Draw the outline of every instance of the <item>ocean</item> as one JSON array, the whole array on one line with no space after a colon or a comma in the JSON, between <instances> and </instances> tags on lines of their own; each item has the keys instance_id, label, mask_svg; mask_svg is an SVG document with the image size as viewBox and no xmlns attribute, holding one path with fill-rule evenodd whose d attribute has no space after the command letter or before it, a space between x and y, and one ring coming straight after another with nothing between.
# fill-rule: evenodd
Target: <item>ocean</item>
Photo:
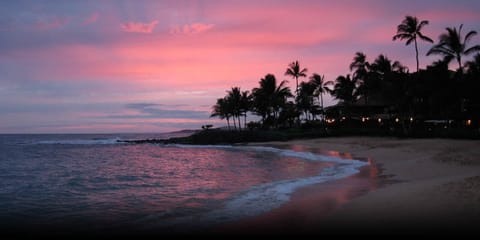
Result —
<instances>
[{"instance_id":1,"label":"ocean","mask_svg":"<svg viewBox=\"0 0 480 240\"><path fill-rule=\"evenodd\" d=\"M0 231L11 233L39 232L54 233L85 232L96 233L139 232L180 233L202 231L250 217L254 217L279 207L288 201L295 190L309 185L342 179L356 174L367 162L314 153L267 147L241 146L201 146L121 143L116 140L150 139L154 138L161 139L188 133L169 133L165 134L76 134L0 135Z\"/></svg>"}]
</instances>

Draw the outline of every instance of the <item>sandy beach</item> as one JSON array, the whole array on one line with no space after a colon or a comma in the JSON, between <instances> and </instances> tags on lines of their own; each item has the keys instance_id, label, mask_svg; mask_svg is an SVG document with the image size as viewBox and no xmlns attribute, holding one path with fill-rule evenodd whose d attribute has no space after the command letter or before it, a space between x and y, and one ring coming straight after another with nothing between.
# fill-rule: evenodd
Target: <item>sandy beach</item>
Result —
<instances>
[{"instance_id":1,"label":"sandy beach","mask_svg":"<svg viewBox=\"0 0 480 240\"><path fill-rule=\"evenodd\" d=\"M335 154L335 152L344 153L344 156L367 160L378 166L364 171L349 179L306 187L294 193L290 202L277 209L252 219L248 219L226 227L220 232L245 233L276 234L281 233L313 233L317 234L328 233L356 234L361 233L383 233L398 234L421 233L450 234L475 233L480 217L480 142L472 140L432 139L407 139L367 137L342 137L340 138L326 138L280 142L257 143L253 145L272 146L283 148L298 149L302 151L321 152Z\"/></svg>"}]
</instances>

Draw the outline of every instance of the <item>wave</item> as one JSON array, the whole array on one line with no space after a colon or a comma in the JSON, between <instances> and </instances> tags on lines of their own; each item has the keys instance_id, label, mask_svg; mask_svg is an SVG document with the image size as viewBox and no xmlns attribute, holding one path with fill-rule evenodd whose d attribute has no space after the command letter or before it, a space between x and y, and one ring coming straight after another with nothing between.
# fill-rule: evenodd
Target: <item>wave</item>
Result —
<instances>
[{"instance_id":1,"label":"wave","mask_svg":"<svg viewBox=\"0 0 480 240\"><path fill-rule=\"evenodd\" d=\"M287 149L281 149L272 147L256 146L243 146L221 145L197 145L175 144L168 144L164 146L167 146L185 148L215 148L235 150L248 150L262 152L268 152L275 153L281 156L288 157L294 157L306 160L313 161L320 161L336 163L341 164L359 164L364 166L369 164L359 160L351 159L345 159L337 157L318 154L313 153L309 152L303 152L295 151Z\"/></svg>"},{"instance_id":2,"label":"wave","mask_svg":"<svg viewBox=\"0 0 480 240\"><path fill-rule=\"evenodd\" d=\"M39 141L35 143L37 144L53 144L74 145L105 145L118 144L122 144L124 143L119 140L123 140L122 139L117 137L115 138L103 138L83 139L79 139L59 140L49 140Z\"/></svg>"},{"instance_id":3,"label":"wave","mask_svg":"<svg viewBox=\"0 0 480 240\"><path fill-rule=\"evenodd\" d=\"M281 156L295 157L311 161L320 161L334 163L334 166L323 168L318 175L304 178L277 181L260 185L254 186L236 195L225 203L224 207L206 213L198 217L199 221L195 221L195 228L207 228L215 224L225 223L245 218L259 215L279 207L290 200L291 194L300 188L310 185L341 179L358 173L360 168L369 164L367 162L351 159L344 159L336 157L316 154L308 152L300 152L270 147L248 146L212 145L172 145L166 146L186 148L216 148L238 150L247 150L269 152L275 153ZM190 216L187 218L179 218L166 224L170 227L181 225L191 222L193 218Z\"/></svg>"}]
</instances>

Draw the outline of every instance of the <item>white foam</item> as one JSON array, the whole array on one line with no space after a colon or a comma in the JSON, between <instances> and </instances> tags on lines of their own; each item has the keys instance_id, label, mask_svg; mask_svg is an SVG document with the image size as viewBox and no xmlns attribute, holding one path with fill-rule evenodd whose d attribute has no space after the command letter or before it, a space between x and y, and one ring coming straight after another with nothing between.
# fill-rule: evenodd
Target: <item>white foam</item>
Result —
<instances>
[{"instance_id":1,"label":"white foam","mask_svg":"<svg viewBox=\"0 0 480 240\"><path fill-rule=\"evenodd\" d=\"M247 190L236 195L236 196L225 203L224 208L213 210L200 217L201 221L201 226L197 225L197 227L207 227L217 223L223 223L240 219L247 217L256 216L279 207L290 199L291 194L301 187L345 178L359 172L359 168L369 164L358 160L343 159L336 157L316 154L308 152L300 152L269 147L247 146L211 145L194 146L188 145L174 145L175 147L194 148L213 148L249 150L271 152L284 156L291 157L295 157L311 161L335 162L335 166L323 168L318 175L310 177L280 181L254 186ZM187 219L177 219L179 223L186 221L191 221L191 216Z\"/></svg>"},{"instance_id":2,"label":"white foam","mask_svg":"<svg viewBox=\"0 0 480 240\"><path fill-rule=\"evenodd\" d=\"M119 142L120 138L111 138L109 139L84 139L64 140L52 140L40 141L36 143L39 144L57 144L76 145L100 145L117 144L121 144L124 142Z\"/></svg>"}]
</instances>

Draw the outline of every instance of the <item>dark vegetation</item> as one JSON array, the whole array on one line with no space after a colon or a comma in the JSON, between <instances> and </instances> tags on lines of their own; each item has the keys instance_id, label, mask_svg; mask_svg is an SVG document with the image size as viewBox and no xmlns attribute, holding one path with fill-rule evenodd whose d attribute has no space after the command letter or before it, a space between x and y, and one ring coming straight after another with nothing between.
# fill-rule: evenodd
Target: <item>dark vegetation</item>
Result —
<instances>
[{"instance_id":1,"label":"dark vegetation","mask_svg":"<svg viewBox=\"0 0 480 240\"><path fill-rule=\"evenodd\" d=\"M232 87L223 98L218 98L210 116L226 120L227 127L223 129L214 129L209 126L189 137L164 140L160 142L179 143L205 144L250 142L257 141L287 140L297 138L352 135L366 135L412 137L425 137L480 138L480 45L470 46L470 41L477 33L476 31L462 32L463 26L446 28L446 32L440 35L436 44L421 31L430 22L420 21L415 17L407 16L397 27L397 34L393 36L393 40L404 40L407 46L414 42L416 61L416 71L412 73L398 61L393 61L383 54L378 55L373 62L367 61L366 53L356 52L349 66L350 73L338 76L334 81L326 81L323 75L313 73L305 82L308 70L295 61L289 64L284 74L296 80L296 88L293 92L287 85L287 80L278 81L274 75L266 74L259 82L259 86L249 91L242 91L240 87ZM442 57L423 69L419 69L418 45L420 40L433 44L426 55L437 55ZM324 108L323 99L324 94L329 94L339 101L337 105ZM246 123L249 112L259 117L259 121ZM449 69L449 63L456 60L456 70ZM464 62L464 56L474 55L470 61Z\"/></svg>"}]
</instances>

